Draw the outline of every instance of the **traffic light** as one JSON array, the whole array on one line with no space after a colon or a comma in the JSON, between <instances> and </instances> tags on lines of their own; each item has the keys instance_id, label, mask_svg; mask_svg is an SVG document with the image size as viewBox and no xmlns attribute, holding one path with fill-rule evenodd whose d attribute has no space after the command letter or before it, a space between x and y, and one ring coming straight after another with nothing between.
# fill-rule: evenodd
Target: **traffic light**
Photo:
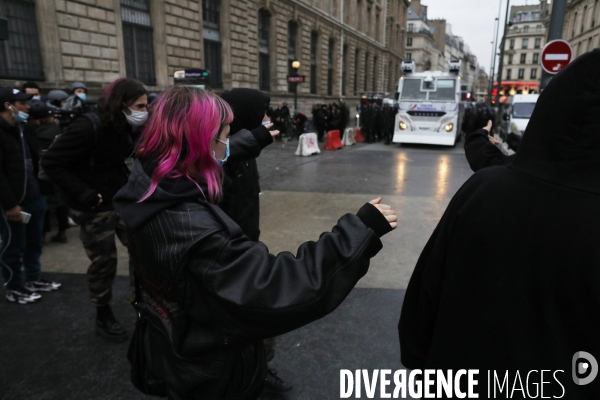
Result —
<instances>
[{"instance_id":1,"label":"traffic light","mask_svg":"<svg viewBox=\"0 0 600 400\"><path fill-rule=\"evenodd\" d=\"M498 94L498 90L497 88L493 88L492 90L492 94L491 103L494 104L496 103L496 99Z\"/></svg>"}]
</instances>

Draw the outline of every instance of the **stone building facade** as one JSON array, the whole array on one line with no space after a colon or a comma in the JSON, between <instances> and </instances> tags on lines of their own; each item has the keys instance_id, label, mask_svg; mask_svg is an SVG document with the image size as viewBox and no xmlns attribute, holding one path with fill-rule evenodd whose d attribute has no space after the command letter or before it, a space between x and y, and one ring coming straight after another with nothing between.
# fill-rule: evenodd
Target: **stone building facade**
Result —
<instances>
[{"instance_id":1,"label":"stone building facade","mask_svg":"<svg viewBox=\"0 0 600 400\"><path fill-rule=\"evenodd\" d=\"M502 77L502 86L500 93L503 100L507 95L538 93L542 72L540 61L541 53L546 41L546 30L544 23L548 16L549 8L547 1L543 0L536 5L512 6L510 12L510 21L513 25L508 28L504 45L504 55Z\"/></svg>"},{"instance_id":2,"label":"stone building facade","mask_svg":"<svg viewBox=\"0 0 600 400\"><path fill-rule=\"evenodd\" d=\"M453 34L449 23L444 19L428 19L428 6L421 3L421 0L412 0L408 11L407 26L407 38L405 58L415 62L416 72L431 71L447 71L451 60L461 62L461 75L463 79L462 91L474 93L477 79L478 69L477 58L470 51L462 38Z\"/></svg>"},{"instance_id":3,"label":"stone building facade","mask_svg":"<svg viewBox=\"0 0 600 400\"><path fill-rule=\"evenodd\" d=\"M428 11L428 6L421 4L421 0L412 0L408 11L407 26L407 38L405 59L415 62L416 72L442 70L446 69L444 54L435 41L434 32L427 15Z\"/></svg>"},{"instance_id":4,"label":"stone building facade","mask_svg":"<svg viewBox=\"0 0 600 400\"><path fill-rule=\"evenodd\" d=\"M0 86L18 85L27 80L36 80L43 89L66 88L74 81L84 81L93 95L99 95L102 87L120 77L131 77L143 81L150 91L159 91L172 84L175 71L186 69L207 69L211 71L211 87L218 92L238 87L259 88L272 96L272 102L293 101L293 84L288 84L286 77L295 73L306 76L306 81L297 86L299 109L306 112L312 103L333 101L342 97L350 101L357 100L362 92L395 92L405 51L408 0L0 0L0 13L9 19L10 39L0 44ZM300 68L296 71L291 68L291 61L300 61Z\"/></svg>"},{"instance_id":5,"label":"stone building facade","mask_svg":"<svg viewBox=\"0 0 600 400\"><path fill-rule=\"evenodd\" d=\"M573 49L573 59L600 46L600 0L570 0L567 5L563 31L563 38L569 42Z\"/></svg>"}]
</instances>

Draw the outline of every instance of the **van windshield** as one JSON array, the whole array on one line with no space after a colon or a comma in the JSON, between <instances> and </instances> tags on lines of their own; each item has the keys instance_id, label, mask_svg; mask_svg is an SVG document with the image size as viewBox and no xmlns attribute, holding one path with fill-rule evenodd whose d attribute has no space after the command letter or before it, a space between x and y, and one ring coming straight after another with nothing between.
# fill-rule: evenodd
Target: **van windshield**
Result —
<instances>
[{"instance_id":1,"label":"van windshield","mask_svg":"<svg viewBox=\"0 0 600 400\"><path fill-rule=\"evenodd\" d=\"M535 103L515 103L513 106L512 116L513 118L522 119L529 119L531 116L535 106Z\"/></svg>"},{"instance_id":2,"label":"van windshield","mask_svg":"<svg viewBox=\"0 0 600 400\"><path fill-rule=\"evenodd\" d=\"M456 83L454 79L438 79L434 82L426 82L421 79L405 79L402 92L401 100L409 100L452 101L456 101Z\"/></svg>"},{"instance_id":3,"label":"van windshield","mask_svg":"<svg viewBox=\"0 0 600 400\"><path fill-rule=\"evenodd\" d=\"M402 100L426 100L427 92L421 90L421 79L405 79L403 86L402 95Z\"/></svg>"}]
</instances>

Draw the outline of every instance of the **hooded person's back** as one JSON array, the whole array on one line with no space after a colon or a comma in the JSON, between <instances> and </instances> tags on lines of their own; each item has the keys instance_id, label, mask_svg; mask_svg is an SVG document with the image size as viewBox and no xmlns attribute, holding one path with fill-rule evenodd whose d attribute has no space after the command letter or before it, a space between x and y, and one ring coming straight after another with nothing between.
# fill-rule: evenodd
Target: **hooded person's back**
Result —
<instances>
[{"instance_id":1,"label":"hooded person's back","mask_svg":"<svg viewBox=\"0 0 600 400\"><path fill-rule=\"evenodd\" d=\"M540 97L512 165L484 169L472 176L454 197L420 257L406 292L399 328L402 363L408 368L463 369L479 369L479 398L486 398L488 371L496 371L500 381L495 398L507 398L516 384L515 398L524 398L516 375L519 370L523 388L533 397L536 383L545 382L543 396L570 399L597 399L600 394L600 377L586 385L576 385L572 376L575 354L583 350L600 360L600 245L600 85L600 49L580 57L554 78ZM499 388L508 369L508 387L500 393ZM588 366L597 370L597 363L588 360Z\"/></svg>"},{"instance_id":2,"label":"hooded person's back","mask_svg":"<svg viewBox=\"0 0 600 400\"><path fill-rule=\"evenodd\" d=\"M223 187L223 200L219 205L227 215L237 223L251 240L258 241L260 233L259 226L259 195L260 191L258 170L256 160L262 149L273 142L270 132L261 124L270 102L270 97L257 90L244 88L235 88L220 95L231 107L234 113L234 119L230 125L230 140L231 154L224 166L226 177Z\"/></svg>"}]
</instances>

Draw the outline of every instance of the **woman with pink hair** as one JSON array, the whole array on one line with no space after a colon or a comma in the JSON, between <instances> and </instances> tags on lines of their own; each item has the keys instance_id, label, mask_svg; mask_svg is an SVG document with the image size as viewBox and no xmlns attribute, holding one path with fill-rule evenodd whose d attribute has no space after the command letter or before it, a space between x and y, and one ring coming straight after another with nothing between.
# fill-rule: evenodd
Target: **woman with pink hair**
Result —
<instances>
[{"instance_id":1,"label":"woman with pink hair","mask_svg":"<svg viewBox=\"0 0 600 400\"><path fill-rule=\"evenodd\" d=\"M368 269L370 259L382 248L380 237L395 228L397 219L393 210L376 199L364 205L357 214L345 214L330 232L323 233L317 242L306 242L299 247L296 256L288 252L272 255L263 243L250 240L232 220L216 205L222 195L223 164L227 161L229 124L233 119L232 111L226 102L211 92L188 87L175 86L162 93L152 104L152 112L137 151L138 157L128 183L114 198L114 203L131 235L130 251L136 264L138 321L128 355L132 365L132 381L143 393L166 396L172 399L255 399L262 393L267 369L262 340L288 332L325 316L338 306Z\"/></svg>"}]
</instances>

